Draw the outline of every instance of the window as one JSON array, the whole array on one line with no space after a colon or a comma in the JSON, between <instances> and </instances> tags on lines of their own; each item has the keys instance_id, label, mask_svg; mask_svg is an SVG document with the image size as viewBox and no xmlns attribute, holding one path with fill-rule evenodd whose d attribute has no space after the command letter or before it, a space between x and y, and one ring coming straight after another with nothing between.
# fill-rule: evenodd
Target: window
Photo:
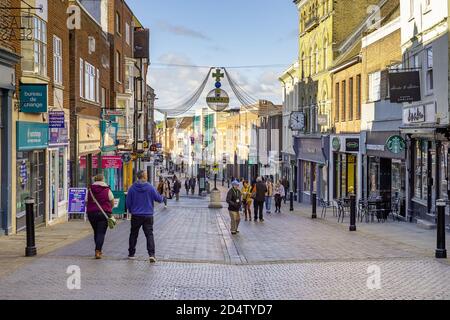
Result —
<instances>
[{"instance_id":1,"label":"window","mask_svg":"<svg viewBox=\"0 0 450 320\"><path fill-rule=\"evenodd\" d=\"M426 60L427 64L426 75L426 82L427 86L426 87L428 92L432 92L434 88L433 75L433 50L431 47L426 49Z\"/></svg>"},{"instance_id":2,"label":"window","mask_svg":"<svg viewBox=\"0 0 450 320\"><path fill-rule=\"evenodd\" d=\"M341 113L342 111L341 117L341 121L346 121L346 110L347 104L346 97L347 99L346 92L346 81L342 81L342 86L341 91L342 89L342 104Z\"/></svg>"},{"instance_id":3,"label":"window","mask_svg":"<svg viewBox=\"0 0 450 320\"><path fill-rule=\"evenodd\" d=\"M98 69L97 69L89 63L85 62L85 75L84 79L85 83L84 90L85 90L84 94L84 98L90 101L95 102L99 102L98 93L98 80L99 76Z\"/></svg>"},{"instance_id":4,"label":"window","mask_svg":"<svg viewBox=\"0 0 450 320\"><path fill-rule=\"evenodd\" d=\"M327 69L328 67L328 40L325 40L323 49L324 61L324 69Z\"/></svg>"},{"instance_id":5,"label":"window","mask_svg":"<svg viewBox=\"0 0 450 320\"><path fill-rule=\"evenodd\" d=\"M47 27L46 22L37 17L34 17L34 41L33 45L34 49L34 68L33 72L43 76L47 76Z\"/></svg>"},{"instance_id":6,"label":"window","mask_svg":"<svg viewBox=\"0 0 450 320\"><path fill-rule=\"evenodd\" d=\"M361 75L357 75L356 80L356 119L359 120L361 119Z\"/></svg>"},{"instance_id":7,"label":"window","mask_svg":"<svg viewBox=\"0 0 450 320\"><path fill-rule=\"evenodd\" d=\"M410 18L413 18L414 16L414 2L417 0L410 0Z\"/></svg>"},{"instance_id":8,"label":"window","mask_svg":"<svg viewBox=\"0 0 450 320\"><path fill-rule=\"evenodd\" d=\"M116 14L116 31L120 36L121 34L121 18L119 13L117 11Z\"/></svg>"},{"instance_id":9,"label":"window","mask_svg":"<svg viewBox=\"0 0 450 320\"><path fill-rule=\"evenodd\" d=\"M301 64L301 78L304 79L305 77L305 53L302 53Z\"/></svg>"},{"instance_id":10,"label":"window","mask_svg":"<svg viewBox=\"0 0 450 320\"><path fill-rule=\"evenodd\" d=\"M427 200L428 198L427 186L428 186L428 142L424 140L417 140L416 143L416 150L415 173L415 198L422 200Z\"/></svg>"},{"instance_id":11,"label":"window","mask_svg":"<svg viewBox=\"0 0 450 320\"><path fill-rule=\"evenodd\" d=\"M415 68L419 68L419 56L416 54L411 54L409 63L410 67L410 68L414 69Z\"/></svg>"},{"instance_id":12,"label":"window","mask_svg":"<svg viewBox=\"0 0 450 320\"><path fill-rule=\"evenodd\" d=\"M379 71L369 74L369 95L368 99L372 102L377 101L381 99L380 93L381 77L381 73L382 72Z\"/></svg>"},{"instance_id":13,"label":"window","mask_svg":"<svg viewBox=\"0 0 450 320\"><path fill-rule=\"evenodd\" d=\"M62 85L62 50L61 39L55 36L53 38L53 52L54 78L54 83Z\"/></svg>"},{"instance_id":14,"label":"window","mask_svg":"<svg viewBox=\"0 0 450 320\"><path fill-rule=\"evenodd\" d=\"M80 58L80 75L79 73L80 81L80 97L84 98L84 62L82 58Z\"/></svg>"},{"instance_id":15,"label":"window","mask_svg":"<svg viewBox=\"0 0 450 320\"><path fill-rule=\"evenodd\" d=\"M98 103L102 102L100 100L100 87L99 82L100 74L99 69L96 69L96 102Z\"/></svg>"},{"instance_id":16,"label":"window","mask_svg":"<svg viewBox=\"0 0 450 320\"><path fill-rule=\"evenodd\" d=\"M129 46L131 43L131 39L130 35L131 36L130 26L127 22L125 25L125 30L126 42Z\"/></svg>"},{"instance_id":17,"label":"window","mask_svg":"<svg viewBox=\"0 0 450 320\"><path fill-rule=\"evenodd\" d=\"M353 120L354 104L354 99L353 101L354 95L354 80L355 79L351 78L349 80L349 109L348 120Z\"/></svg>"},{"instance_id":18,"label":"window","mask_svg":"<svg viewBox=\"0 0 450 320\"><path fill-rule=\"evenodd\" d=\"M312 48L309 53L309 75L310 77L313 73L313 60L312 62L313 57L313 53Z\"/></svg>"},{"instance_id":19,"label":"window","mask_svg":"<svg viewBox=\"0 0 450 320\"><path fill-rule=\"evenodd\" d=\"M126 69L126 77L125 90L129 91L133 91L134 85L134 66L132 65L128 65Z\"/></svg>"},{"instance_id":20,"label":"window","mask_svg":"<svg viewBox=\"0 0 450 320\"><path fill-rule=\"evenodd\" d=\"M339 83L336 83L335 86L335 121L339 121L340 107L340 87Z\"/></svg>"},{"instance_id":21,"label":"window","mask_svg":"<svg viewBox=\"0 0 450 320\"><path fill-rule=\"evenodd\" d=\"M115 73L116 81L120 83L121 83L121 55L119 51L116 51L115 66Z\"/></svg>"}]
</instances>

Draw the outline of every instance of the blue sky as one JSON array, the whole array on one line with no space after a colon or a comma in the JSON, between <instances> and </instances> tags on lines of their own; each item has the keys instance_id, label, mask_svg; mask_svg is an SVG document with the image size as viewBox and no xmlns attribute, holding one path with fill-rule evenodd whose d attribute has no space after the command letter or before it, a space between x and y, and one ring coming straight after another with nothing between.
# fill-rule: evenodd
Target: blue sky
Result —
<instances>
[{"instance_id":1,"label":"blue sky","mask_svg":"<svg viewBox=\"0 0 450 320\"><path fill-rule=\"evenodd\" d=\"M285 66L270 68L229 69L230 73L235 79L253 98L271 100L276 103L281 103L281 88L277 78L296 59L298 48L297 34L298 30L298 20L296 7L291 0L228 0L224 1L204 0L126 0L143 25L151 29L151 62L155 65L151 66L149 82L155 88L158 99L157 104L161 107L189 96L200 84L208 69L175 68L156 65L160 64L188 64L212 66L237 66L281 64ZM204 97L209 90L213 89L214 82L211 78L196 108L205 105ZM232 106L240 103L232 98ZM225 83L223 89L228 91Z\"/></svg>"}]
</instances>

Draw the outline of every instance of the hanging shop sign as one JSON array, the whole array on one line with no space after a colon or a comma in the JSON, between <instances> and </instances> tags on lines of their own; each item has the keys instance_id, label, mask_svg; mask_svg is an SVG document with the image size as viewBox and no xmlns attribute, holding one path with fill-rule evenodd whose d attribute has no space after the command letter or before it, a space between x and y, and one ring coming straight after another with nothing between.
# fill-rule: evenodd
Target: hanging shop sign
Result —
<instances>
[{"instance_id":1,"label":"hanging shop sign","mask_svg":"<svg viewBox=\"0 0 450 320\"><path fill-rule=\"evenodd\" d=\"M48 111L49 119L49 128L60 129L64 128L65 126L65 112L63 111L50 111L49 113Z\"/></svg>"},{"instance_id":2,"label":"hanging shop sign","mask_svg":"<svg viewBox=\"0 0 450 320\"><path fill-rule=\"evenodd\" d=\"M335 136L332 140L332 147L333 151L340 151L341 147L341 145L340 138L336 137Z\"/></svg>"},{"instance_id":3,"label":"hanging shop sign","mask_svg":"<svg viewBox=\"0 0 450 320\"><path fill-rule=\"evenodd\" d=\"M48 124L31 122L17 121L16 128L17 132L17 151L26 151L44 149L48 148L48 135L49 131Z\"/></svg>"},{"instance_id":4,"label":"hanging shop sign","mask_svg":"<svg viewBox=\"0 0 450 320\"><path fill-rule=\"evenodd\" d=\"M218 89L216 88L208 93L206 100L207 103L210 109L214 111L219 112L224 111L229 105L230 99L227 93L227 92L222 89Z\"/></svg>"},{"instance_id":5,"label":"hanging shop sign","mask_svg":"<svg viewBox=\"0 0 450 320\"><path fill-rule=\"evenodd\" d=\"M47 90L48 84L20 84L20 111L26 113L43 113L47 112L47 105L48 99L47 94Z\"/></svg>"},{"instance_id":6,"label":"hanging shop sign","mask_svg":"<svg viewBox=\"0 0 450 320\"><path fill-rule=\"evenodd\" d=\"M69 202L68 213L71 214L85 214L87 208L86 204L87 200L87 189L85 188L69 188L68 192L69 194Z\"/></svg>"},{"instance_id":7,"label":"hanging shop sign","mask_svg":"<svg viewBox=\"0 0 450 320\"><path fill-rule=\"evenodd\" d=\"M406 143L404 139L400 136L398 135L394 135L389 138L386 143L386 148L391 152L395 154L398 154L404 151L406 147Z\"/></svg>"},{"instance_id":8,"label":"hanging shop sign","mask_svg":"<svg viewBox=\"0 0 450 320\"><path fill-rule=\"evenodd\" d=\"M418 106L410 108L404 109L403 112L404 123L419 123L424 122L426 121L425 112L425 105L420 105L422 106Z\"/></svg>"},{"instance_id":9,"label":"hanging shop sign","mask_svg":"<svg viewBox=\"0 0 450 320\"><path fill-rule=\"evenodd\" d=\"M92 153L99 152L101 147L101 143L102 137L100 127L100 123L99 119L94 119L78 117L78 132L77 136L78 140L78 146L79 154L86 153Z\"/></svg>"},{"instance_id":10,"label":"hanging shop sign","mask_svg":"<svg viewBox=\"0 0 450 320\"><path fill-rule=\"evenodd\" d=\"M50 128L49 131L49 146L58 146L67 145L69 141L68 130L67 125L66 128L60 128L62 129L54 128Z\"/></svg>"},{"instance_id":11,"label":"hanging shop sign","mask_svg":"<svg viewBox=\"0 0 450 320\"><path fill-rule=\"evenodd\" d=\"M346 152L359 152L359 139L357 138L347 138L346 141Z\"/></svg>"},{"instance_id":12,"label":"hanging shop sign","mask_svg":"<svg viewBox=\"0 0 450 320\"><path fill-rule=\"evenodd\" d=\"M123 164L122 159L122 157L118 156L102 156L102 168L105 169L121 169Z\"/></svg>"},{"instance_id":13,"label":"hanging shop sign","mask_svg":"<svg viewBox=\"0 0 450 320\"><path fill-rule=\"evenodd\" d=\"M122 161L125 163L127 163L131 161L131 157L132 158L130 153L124 153L121 157Z\"/></svg>"},{"instance_id":14,"label":"hanging shop sign","mask_svg":"<svg viewBox=\"0 0 450 320\"><path fill-rule=\"evenodd\" d=\"M421 100L420 83L420 75L419 71L411 71L407 72L397 72L389 73L390 97L390 101L393 103L399 103L419 101Z\"/></svg>"},{"instance_id":15,"label":"hanging shop sign","mask_svg":"<svg viewBox=\"0 0 450 320\"><path fill-rule=\"evenodd\" d=\"M81 169L85 169L87 167L86 162L86 156L81 156L79 162L79 166ZM92 169L98 169L98 157L99 156L96 155L92 156Z\"/></svg>"},{"instance_id":16,"label":"hanging shop sign","mask_svg":"<svg viewBox=\"0 0 450 320\"><path fill-rule=\"evenodd\" d=\"M150 51L149 49L150 43L150 33L149 29L143 28L141 29L136 29L134 32L134 58L139 59L149 59L149 55Z\"/></svg>"}]
</instances>

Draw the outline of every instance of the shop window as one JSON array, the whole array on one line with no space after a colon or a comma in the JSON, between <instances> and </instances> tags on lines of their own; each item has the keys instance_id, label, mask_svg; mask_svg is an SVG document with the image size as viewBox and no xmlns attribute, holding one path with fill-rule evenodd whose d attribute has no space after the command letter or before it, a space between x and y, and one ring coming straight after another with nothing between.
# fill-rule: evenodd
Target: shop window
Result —
<instances>
[{"instance_id":1,"label":"shop window","mask_svg":"<svg viewBox=\"0 0 450 320\"><path fill-rule=\"evenodd\" d=\"M427 200L428 198L427 186L428 174L428 143L423 140L418 140L416 143L416 150L415 173L415 197L420 200Z\"/></svg>"},{"instance_id":2,"label":"shop window","mask_svg":"<svg viewBox=\"0 0 450 320\"><path fill-rule=\"evenodd\" d=\"M431 94L434 88L433 75L433 50L431 47L426 49L426 60L427 64L426 75L426 84L427 92Z\"/></svg>"},{"instance_id":3,"label":"shop window","mask_svg":"<svg viewBox=\"0 0 450 320\"><path fill-rule=\"evenodd\" d=\"M303 168L304 169L303 176L303 191L307 193L311 192L310 191L311 185L311 163L309 162L305 162Z\"/></svg>"},{"instance_id":4,"label":"shop window","mask_svg":"<svg viewBox=\"0 0 450 320\"><path fill-rule=\"evenodd\" d=\"M369 160L369 197L375 197L379 195L380 185L380 159L376 157L370 157Z\"/></svg>"}]
</instances>

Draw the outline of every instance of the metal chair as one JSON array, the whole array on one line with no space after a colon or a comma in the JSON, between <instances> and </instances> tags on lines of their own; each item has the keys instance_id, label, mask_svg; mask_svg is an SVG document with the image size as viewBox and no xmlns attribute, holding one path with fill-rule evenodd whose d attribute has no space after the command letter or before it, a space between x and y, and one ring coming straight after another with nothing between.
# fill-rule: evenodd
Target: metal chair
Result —
<instances>
[{"instance_id":1,"label":"metal chair","mask_svg":"<svg viewBox=\"0 0 450 320\"><path fill-rule=\"evenodd\" d=\"M322 199L319 199L319 205L322 207L321 218L326 218L326 213L328 208L332 208L333 210L333 216L335 216L335 212L336 208L335 207L331 201L327 201Z\"/></svg>"},{"instance_id":2,"label":"metal chair","mask_svg":"<svg viewBox=\"0 0 450 320\"><path fill-rule=\"evenodd\" d=\"M346 211L345 209L343 200L339 199L336 201L338 205L338 223L341 219L342 216L342 221L341 221L343 224L345 217Z\"/></svg>"},{"instance_id":3,"label":"metal chair","mask_svg":"<svg viewBox=\"0 0 450 320\"><path fill-rule=\"evenodd\" d=\"M365 217L366 223L369 222L369 218L368 205L367 201L363 199L362 199L358 201L357 216L358 221L362 222Z\"/></svg>"}]
</instances>

